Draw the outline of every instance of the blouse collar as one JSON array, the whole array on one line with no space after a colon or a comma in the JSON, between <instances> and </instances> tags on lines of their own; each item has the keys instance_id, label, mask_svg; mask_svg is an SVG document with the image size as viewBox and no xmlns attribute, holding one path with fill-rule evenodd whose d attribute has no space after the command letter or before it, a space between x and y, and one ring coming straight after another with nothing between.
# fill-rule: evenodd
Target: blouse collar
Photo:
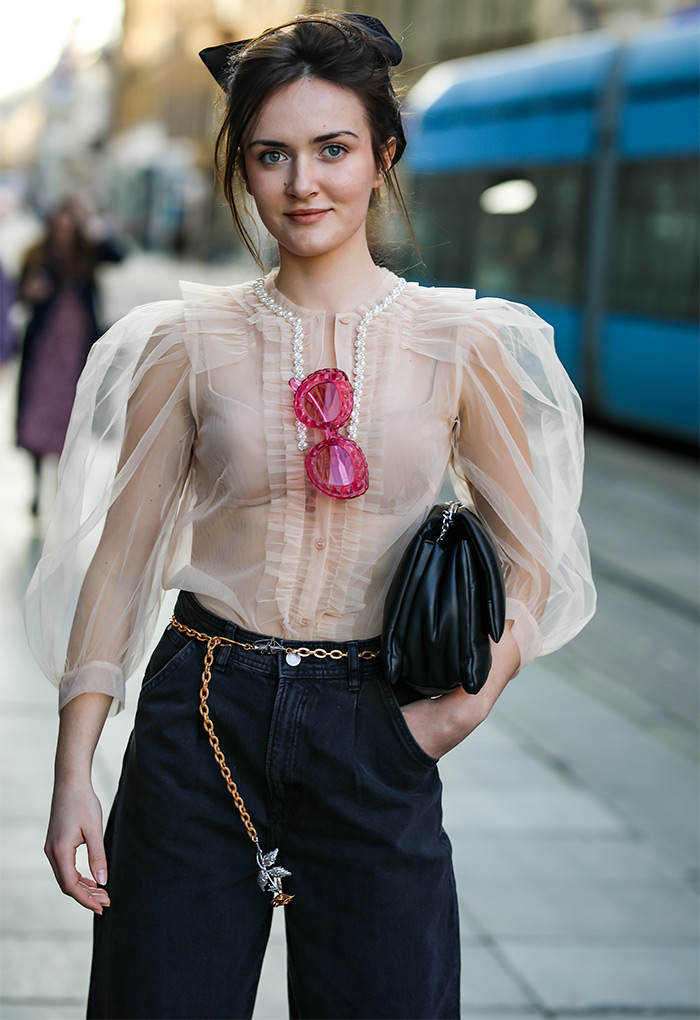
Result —
<instances>
[{"instance_id":1,"label":"blouse collar","mask_svg":"<svg viewBox=\"0 0 700 1020\"><path fill-rule=\"evenodd\" d=\"M365 302L351 309L338 312L338 316L362 316L367 311L386 297L395 288L399 278L391 271L382 267L384 276L375 290ZM325 312L318 309L310 309L294 303L279 291L275 283L278 270L274 269L267 276L264 281L264 288L271 298L281 307L299 317L306 318L313 316L325 316Z\"/></svg>"}]
</instances>

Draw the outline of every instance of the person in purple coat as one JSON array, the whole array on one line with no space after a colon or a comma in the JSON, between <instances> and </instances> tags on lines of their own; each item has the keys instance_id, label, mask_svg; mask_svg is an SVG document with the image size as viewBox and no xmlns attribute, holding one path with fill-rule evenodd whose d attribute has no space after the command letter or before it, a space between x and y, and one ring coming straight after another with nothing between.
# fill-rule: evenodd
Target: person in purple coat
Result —
<instances>
[{"instance_id":1,"label":"person in purple coat","mask_svg":"<svg viewBox=\"0 0 700 1020\"><path fill-rule=\"evenodd\" d=\"M34 490L31 507L32 515L38 515L42 461L46 455L61 455L73 404L77 382L90 349L100 332L97 321L95 269L100 263L121 261L122 250L111 240L94 242L86 235L78 207L73 202L64 202L49 218L45 236L25 253L18 283L18 298L32 308L22 348L17 411L17 444L32 455L34 462Z\"/></svg>"}]
</instances>

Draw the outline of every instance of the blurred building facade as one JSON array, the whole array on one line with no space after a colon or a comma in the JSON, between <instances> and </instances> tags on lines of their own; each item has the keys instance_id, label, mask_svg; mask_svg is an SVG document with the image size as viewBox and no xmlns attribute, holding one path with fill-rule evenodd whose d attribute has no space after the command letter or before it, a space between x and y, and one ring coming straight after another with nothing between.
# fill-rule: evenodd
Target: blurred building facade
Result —
<instances>
[{"instance_id":1,"label":"blurred building facade","mask_svg":"<svg viewBox=\"0 0 700 1020\"><path fill-rule=\"evenodd\" d=\"M589 0L574 4L567 0L494 0L431 0L430 4L417 0L374 0L370 3L350 2L349 9L371 13L380 18L400 41L405 55L401 70L406 83L409 87L433 64L450 59L529 43L538 39L567 34L589 26L576 8L589 7ZM310 7L320 9L322 4L313 2Z\"/></svg>"},{"instance_id":2,"label":"blurred building facade","mask_svg":"<svg viewBox=\"0 0 700 1020\"><path fill-rule=\"evenodd\" d=\"M625 32L641 21L666 16L678 10L697 7L697 0L526 0L381 0L350 0L344 9L373 14L380 18L401 42L404 53L402 76L407 86L412 85L431 66L442 61L531 43L599 28ZM323 3L311 2L305 6L310 10L322 10Z\"/></svg>"}]
</instances>

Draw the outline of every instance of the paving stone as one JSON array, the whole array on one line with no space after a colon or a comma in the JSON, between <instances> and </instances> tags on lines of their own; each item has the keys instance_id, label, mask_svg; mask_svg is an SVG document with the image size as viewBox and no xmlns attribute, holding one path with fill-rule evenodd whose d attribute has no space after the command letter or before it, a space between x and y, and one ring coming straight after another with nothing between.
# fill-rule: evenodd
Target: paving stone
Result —
<instances>
[{"instance_id":1,"label":"paving stone","mask_svg":"<svg viewBox=\"0 0 700 1020\"><path fill-rule=\"evenodd\" d=\"M92 932L92 914L60 891L47 861L45 868L19 877L15 874L4 875L0 887L0 897L2 901L2 934L30 934L51 936L59 940L65 935L80 935L89 940ZM79 871L86 872L84 866L79 865Z\"/></svg>"},{"instance_id":2,"label":"paving stone","mask_svg":"<svg viewBox=\"0 0 700 1020\"><path fill-rule=\"evenodd\" d=\"M698 929L698 898L684 884L675 881L621 880L603 881L599 879L523 878L519 876L509 879L461 875L460 898L469 912L477 917L484 930L498 939L517 936L619 939L650 939L696 937Z\"/></svg>"},{"instance_id":3,"label":"paving stone","mask_svg":"<svg viewBox=\"0 0 700 1020\"><path fill-rule=\"evenodd\" d=\"M60 939L44 935L23 936L5 935L0 940L0 950L2 958L2 983L3 995L12 1000L25 999L31 1000L52 999L78 1001L86 1001L91 955L90 937L80 936L67 937L64 933Z\"/></svg>"},{"instance_id":4,"label":"paving stone","mask_svg":"<svg viewBox=\"0 0 700 1020\"><path fill-rule=\"evenodd\" d=\"M63 1002L52 1000L16 1001L0 998L0 1015L3 1020L84 1020L85 1014L85 1005L82 1000L76 1001L75 1005L67 1005Z\"/></svg>"},{"instance_id":5,"label":"paving stone","mask_svg":"<svg viewBox=\"0 0 700 1020\"><path fill-rule=\"evenodd\" d=\"M512 790L492 789L477 790L461 789L450 793L450 800L445 809L446 827L449 833L487 831L508 833L515 832L573 832L602 834L622 832L620 821L590 794L576 790L556 789L520 789L515 782Z\"/></svg>"},{"instance_id":6,"label":"paving stone","mask_svg":"<svg viewBox=\"0 0 700 1020\"><path fill-rule=\"evenodd\" d=\"M525 697L515 689L497 705L498 721L518 732L545 756L562 763L584 784L626 821L631 829L647 834L654 844L684 866L691 867L698 861L698 835L697 812L688 805L696 805L698 798L698 767L659 741L656 737L566 681L547 672L543 664L533 676L531 696Z\"/></svg>"},{"instance_id":7,"label":"paving stone","mask_svg":"<svg viewBox=\"0 0 700 1020\"><path fill-rule=\"evenodd\" d=\"M534 878L556 879L565 878L587 880L594 877L600 879L673 879L685 883L684 871L676 863L661 855L645 842L614 833L602 836L565 832L541 834L527 832L509 833L507 837L500 833L471 832L459 835L454 852L461 854L476 877L530 880Z\"/></svg>"},{"instance_id":8,"label":"paving stone","mask_svg":"<svg viewBox=\"0 0 700 1020\"><path fill-rule=\"evenodd\" d=\"M273 921L268 945L263 963L260 982L252 1020L277 1020L288 1016L286 970L286 952L284 930L284 920L280 910L273 911Z\"/></svg>"},{"instance_id":9,"label":"paving stone","mask_svg":"<svg viewBox=\"0 0 700 1020\"><path fill-rule=\"evenodd\" d=\"M666 1013L698 1008L698 945L691 940L673 942L669 940L648 944L597 939L593 942L503 939L499 941L500 948L516 968L523 973L550 1010L624 1010L630 1016L656 1011L665 1017Z\"/></svg>"},{"instance_id":10,"label":"paving stone","mask_svg":"<svg viewBox=\"0 0 700 1020\"><path fill-rule=\"evenodd\" d=\"M513 974L515 967L510 974L491 949L475 943L462 946L461 995L462 1006L468 1008L512 1008L531 1007L535 1005L521 985L517 983Z\"/></svg>"}]
</instances>

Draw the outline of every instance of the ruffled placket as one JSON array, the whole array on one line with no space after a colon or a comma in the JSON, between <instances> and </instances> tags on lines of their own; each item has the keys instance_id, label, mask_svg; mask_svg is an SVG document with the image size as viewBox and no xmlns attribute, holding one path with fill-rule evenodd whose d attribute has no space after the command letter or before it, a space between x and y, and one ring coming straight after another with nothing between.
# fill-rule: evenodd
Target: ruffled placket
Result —
<instances>
[{"instance_id":1,"label":"ruffled placket","mask_svg":"<svg viewBox=\"0 0 700 1020\"><path fill-rule=\"evenodd\" d=\"M368 516L362 504L366 497L338 501L316 491L307 480L303 454L297 447L296 427L289 380L293 374L291 325L264 307L260 313L264 339L263 373L266 439L272 501L268 521L266 574L275 587L280 623L285 636L303 638L335 635L341 616L348 633L353 633L355 619L365 608L365 590L373 562L363 554ZM379 381L378 365L383 362L381 317L373 321L365 358L364 393L358 440L370 463L370 487L372 483L372 420ZM273 289L274 300L302 319L304 330L304 364L306 374L318 368L337 366L316 363L329 357L320 353L324 348L325 315L295 306ZM347 372L351 364L356 328L366 308L339 314L334 321L334 361ZM366 307L371 307L395 286L396 277L389 273ZM308 437L311 443L321 440L323 434L312 431Z\"/></svg>"},{"instance_id":2,"label":"ruffled placket","mask_svg":"<svg viewBox=\"0 0 700 1020\"><path fill-rule=\"evenodd\" d=\"M261 312L261 326L264 339L263 354L263 393L264 421L271 500L268 518L267 554L265 572L274 587L278 612L284 636L302 635L298 580L301 567L307 514L314 515L316 492L307 484L303 453L297 448L296 426L289 380L293 375L291 332L289 324L264 308ZM304 354L308 362L313 313L302 314L305 335Z\"/></svg>"}]
</instances>

